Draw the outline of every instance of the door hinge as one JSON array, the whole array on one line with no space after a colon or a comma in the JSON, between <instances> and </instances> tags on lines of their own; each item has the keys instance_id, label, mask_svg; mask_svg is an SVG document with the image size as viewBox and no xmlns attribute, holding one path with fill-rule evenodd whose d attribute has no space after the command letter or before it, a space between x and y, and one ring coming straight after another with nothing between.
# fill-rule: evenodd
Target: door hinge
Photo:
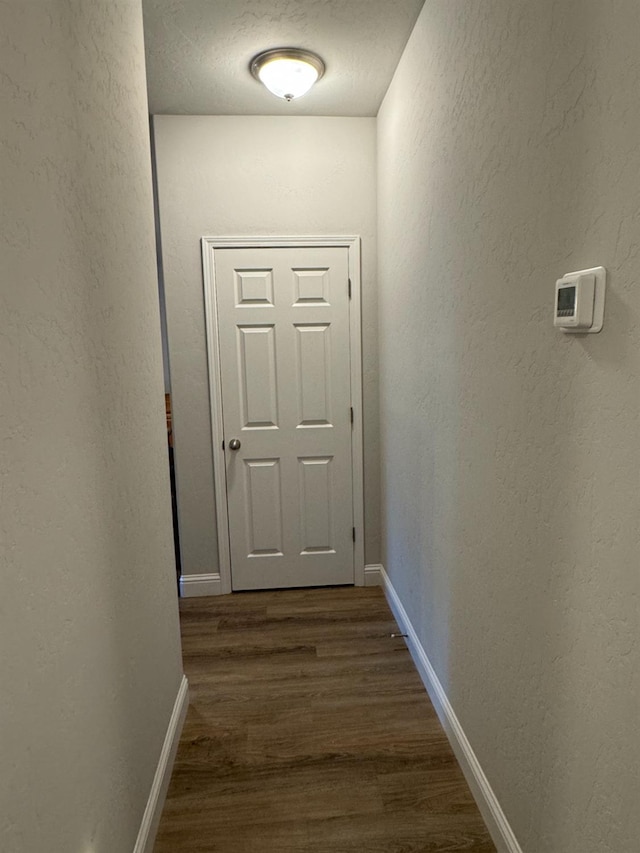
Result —
<instances>
[{"instance_id":1,"label":"door hinge","mask_svg":"<svg viewBox=\"0 0 640 853\"><path fill-rule=\"evenodd\" d=\"M354 526L352 529L352 537L354 544L356 541L356 529Z\"/></svg>"},{"instance_id":2,"label":"door hinge","mask_svg":"<svg viewBox=\"0 0 640 853\"><path fill-rule=\"evenodd\" d=\"M222 444L222 448L224 452L225 449L225 442L223 439Z\"/></svg>"},{"instance_id":3,"label":"door hinge","mask_svg":"<svg viewBox=\"0 0 640 853\"><path fill-rule=\"evenodd\" d=\"M354 423L354 411L353 407L350 407L350 422L352 426Z\"/></svg>"},{"instance_id":4,"label":"door hinge","mask_svg":"<svg viewBox=\"0 0 640 853\"><path fill-rule=\"evenodd\" d=\"M352 297L352 283L350 277L348 280L348 296L350 300Z\"/></svg>"}]
</instances>

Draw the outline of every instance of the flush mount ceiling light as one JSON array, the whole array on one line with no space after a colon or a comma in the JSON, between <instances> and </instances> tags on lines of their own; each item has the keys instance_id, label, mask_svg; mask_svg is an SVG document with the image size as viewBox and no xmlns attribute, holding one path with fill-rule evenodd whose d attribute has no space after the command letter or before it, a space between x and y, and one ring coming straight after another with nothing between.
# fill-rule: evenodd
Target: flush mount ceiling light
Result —
<instances>
[{"instance_id":1,"label":"flush mount ceiling light","mask_svg":"<svg viewBox=\"0 0 640 853\"><path fill-rule=\"evenodd\" d=\"M304 95L323 76L325 69L324 61L314 53L296 48L279 48L262 52L253 58L250 64L250 70L253 76L262 83L275 95L289 101Z\"/></svg>"}]
</instances>

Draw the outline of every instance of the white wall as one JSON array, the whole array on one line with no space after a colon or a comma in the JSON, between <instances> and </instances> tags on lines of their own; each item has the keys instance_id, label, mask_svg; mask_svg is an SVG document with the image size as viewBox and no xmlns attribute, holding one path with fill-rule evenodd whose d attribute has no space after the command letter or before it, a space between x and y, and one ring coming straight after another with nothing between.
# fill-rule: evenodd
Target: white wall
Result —
<instances>
[{"instance_id":1,"label":"white wall","mask_svg":"<svg viewBox=\"0 0 640 853\"><path fill-rule=\"evenodd\" d=\"M367 562L379 562L379 465L378 424L375 165L375 119L357 118L155 116L154 127L168 331L182 566L183 575L216 573L218 567L200 240L201 236L358 234L362 235L365 487L365 546Z\"/></svg>"},{"instance_id":2,"label":"white wall","mask_svg":"<svg viewBox=\"0 0 640 853\"><path fill-rule=\"evenodd\" d=\"M163 404L163 385L154 250L154 232L140 2L129 0L90 3L11 0L0 8L1 147L0 270L0 558L3 583L0 608L0 849L5 853L132 852L181 677Z\"/></svg>"},{"instance_id":3,"label":"white wall","mask_svg":"<svg viewBox=\"0 0 640 853\"><path fill-rule=\"evenodd\" d=\"M383 561L526 853L635 853L640 839L639 714L640 400L640 101L640 7L635 0L543 0L533 3L522 0L427 0L379 115L379 254ZM570 337L552 329L553 284L564 272L601 264L611 272L605 326L601 335Z\"/></svg>"}]
</instances>

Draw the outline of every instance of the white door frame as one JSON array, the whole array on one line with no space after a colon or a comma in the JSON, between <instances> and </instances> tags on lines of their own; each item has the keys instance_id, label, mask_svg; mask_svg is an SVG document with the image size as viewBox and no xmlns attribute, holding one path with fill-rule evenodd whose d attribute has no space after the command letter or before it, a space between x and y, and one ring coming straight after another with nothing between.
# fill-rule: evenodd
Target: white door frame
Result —
<instances>
[{"instance_id":1,"label":"white door frame","mask_svg":"<svg viewBox=\"0 0 640 853\"><path fill-rule=\"evenodd\" d=\"M225 454L222 447L223 427L220 364L214 250L220 248L342 247L348 248L348 264L351 294L349 318L351 397L354 419L351 435L353 499L353 516L355 529L354 562L354 580L356 587L365 585L364 544L364 498L362 380L360 236L252 237L205 237L201 239L203 267L207 349L209 378L216 513L220 581L218 594L227 594L232 592Z\"/></svg>"}]
</instances>

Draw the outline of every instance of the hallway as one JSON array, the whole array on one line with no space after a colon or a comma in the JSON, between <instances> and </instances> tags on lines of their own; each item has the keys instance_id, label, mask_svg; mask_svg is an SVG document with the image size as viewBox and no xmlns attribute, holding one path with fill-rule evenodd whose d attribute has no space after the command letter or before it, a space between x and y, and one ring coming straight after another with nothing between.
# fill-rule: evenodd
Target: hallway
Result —
<instances>
[{"instance_id":1,"label":"hallway","mask_svg":"<svg viewBox=\"0 0 640 853\"><path fill-rule=\"evenodd\" d=\"M185 672L190 682L190 704L154 853L328 853L368 853L462 851L489 853L495 850L403 641L390 635L398 631L380 588L342 588L246 593L229 596L180 600Z\"/></svg>"}]
</instances>

